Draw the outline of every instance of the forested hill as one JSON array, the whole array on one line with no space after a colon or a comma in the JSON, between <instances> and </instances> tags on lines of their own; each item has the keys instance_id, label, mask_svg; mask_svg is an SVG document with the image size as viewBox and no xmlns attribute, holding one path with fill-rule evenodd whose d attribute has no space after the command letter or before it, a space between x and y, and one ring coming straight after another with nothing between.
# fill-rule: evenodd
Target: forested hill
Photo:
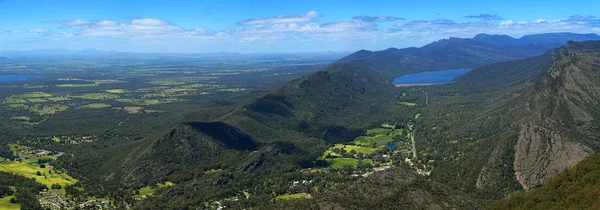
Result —
<instances>
[{"instance_id":1,"label":"forested hill","mask_svg":"<svg viewBox=\"0 0 600 210\"><path fill-rule=\"evenodd\" d=\"M316 195L313 199L307 200L291 200L277 203L261 208L270 209L480 209L481 207L478 202L466 195L449 188L441 184L434 182L412 172L405 168L395 168L380 172L341 187L332 192Z\"/></svg>"},{"instance_id":2,"label":"forested hill","mask_svg":"<svg viewBox=\"0 0 600 210\"><path fill-rule=\"evenodd\" d=\"M369 67L395 76L403 74L418 72L458 68L473 68L488 64L504 61L520 59L536 56L563 45L567 41L577 41L600 40L600 36L593 34L555 33L542 34L530 35L517 39L504 35L494 35L480 34L472 38L450 38L437 41L419 48L406 48L402 49L392 48L380 51L369 51L363 50L356 52L337 61L338 62L346 62L356 60L364 61Z\"/></svg>"}]
</instances>

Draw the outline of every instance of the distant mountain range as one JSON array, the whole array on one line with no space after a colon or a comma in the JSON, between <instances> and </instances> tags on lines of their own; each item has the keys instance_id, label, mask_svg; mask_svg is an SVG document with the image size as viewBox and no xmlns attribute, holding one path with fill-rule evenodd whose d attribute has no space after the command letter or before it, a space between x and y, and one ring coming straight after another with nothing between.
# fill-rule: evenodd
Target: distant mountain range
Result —
<instances>
[{"instance_id":1,"label":"distant mountain range","mask_svg":"<svg viewBox=\"0 0 600 210\"><path fill-rule=\"evenodd\" d=\"M362 61L372 68L387 74L398 75L417 72L461 68L472 68L488 64L504 61L526 58L542 54L554 48L559 47L568 41L577 41L600 40L600 36L596 34L553 33L522 36L522 38L516 39L506 35L496 35L480 34L472 38L450 38L437 41L419 48L407 48L401 49L391 48L381 51L369 51L363 50L356 52L337 61L337 62Z\"/></svg>"}]
</instances>

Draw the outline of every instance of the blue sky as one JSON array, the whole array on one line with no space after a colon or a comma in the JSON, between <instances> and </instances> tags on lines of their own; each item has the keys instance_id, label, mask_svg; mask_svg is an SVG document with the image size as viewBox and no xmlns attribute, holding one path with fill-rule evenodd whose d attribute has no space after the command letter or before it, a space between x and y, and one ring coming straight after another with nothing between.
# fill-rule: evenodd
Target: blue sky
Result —
<instances>
[{"instance_id":1,"label":"blue sky","mask_svg":"<svg viewBox=\"0 0 600 210\"><path fill-rule=\"evenodd\" d=\"M298 52L353 51L361 49L378 50L390 47L403 47L420 46L439 39L451 37L471 37L479 33L506 34L516 37L534 33L557 32L596 33L600 30L600 13L600 2L591 0L543 0L462 1L440 0L406 1L309 0L303 1L285 0L202 0L189 1L183 0L105 0L101 1L83 0L0 0L0 50L25 50L58 49L78 50L91 49L133 52L166 52L189 53L214 52Z\"/></svg>"}]
</instances>

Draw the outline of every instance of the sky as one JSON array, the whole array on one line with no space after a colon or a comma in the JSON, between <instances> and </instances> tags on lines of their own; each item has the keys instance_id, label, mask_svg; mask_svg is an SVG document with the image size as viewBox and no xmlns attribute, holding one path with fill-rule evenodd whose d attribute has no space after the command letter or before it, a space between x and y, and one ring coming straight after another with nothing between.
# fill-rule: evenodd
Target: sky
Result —
<instances>
[{"instance_id":1,"label":"sky","mask_svg":"<svg viewBox=\"0 0 600 210\"><path fill-rule=\"evenodd\" d=\"M486 1L456 0L371 0L367 1L349 0L142 0L0 0L0 50L87 50L91 49L126 52L197 53L216 52L266 53L295 52L349 52L362 49L379 50L390 48L418 47L436 40L451 37L468 38L480 33L497 34L506 34L517 38L529 34L556 32L599 33L600 27L600 0L490 0Z\"/></svg>"}]
</instances>

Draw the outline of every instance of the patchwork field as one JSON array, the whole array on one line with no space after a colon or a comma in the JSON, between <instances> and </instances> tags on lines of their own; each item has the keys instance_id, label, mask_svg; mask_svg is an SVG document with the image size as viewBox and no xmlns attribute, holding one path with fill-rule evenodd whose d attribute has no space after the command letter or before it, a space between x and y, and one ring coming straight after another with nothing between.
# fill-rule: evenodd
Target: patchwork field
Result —
<instances>
[{"instance_id":1,"label":"patchwork field","mask_svg":"<svg viewBox=\"0 0 600 210\"><path fill-rule=\"evenodd\" d=\"M373 154L388 147L394 147L398 145L404 146L406 138L403 134L403 129L393 129L394 126L385 124L380 128L368 129L365 136L360 136L351 142L344 144L336 144L325 151L320 159L325 160L329 166L329 167L336 168L347 166L356 166L360 164L373 164L373 160L369 159Z\"/></svg>"},{"instance_id":2,"label":"patchwork field","mask_svg":"<svg viewBox=\"0 0 600 210\"><path fill-rule=\"evenodd\" d=\"M64 186L76 184L77 180L65 173L51 172L53 167L46 165L46 168L41 168L40 165L33 163L43 158L57 158L50 156L44 156L42 157L36 157L21 161L10 161L0 162L0 171L4 171L13 173L21 175L30 178L34 178L38 182L45 185L50 189L52 184L60 184L63 188L60 193L65 194ZM38 170L41 175L37 175Z\"/></svg>"},{"instance_id":3,"label":"patchwork field","mask_svg":"<svg viewBox=\"0 0 600 210\"><path fill-rule=\"evenodd\" d=\"M108 108L113 107L109 104L99 103L95 103L91 104L88 104L83 106L83 108Z\"/></svg>"}]
</instances>

